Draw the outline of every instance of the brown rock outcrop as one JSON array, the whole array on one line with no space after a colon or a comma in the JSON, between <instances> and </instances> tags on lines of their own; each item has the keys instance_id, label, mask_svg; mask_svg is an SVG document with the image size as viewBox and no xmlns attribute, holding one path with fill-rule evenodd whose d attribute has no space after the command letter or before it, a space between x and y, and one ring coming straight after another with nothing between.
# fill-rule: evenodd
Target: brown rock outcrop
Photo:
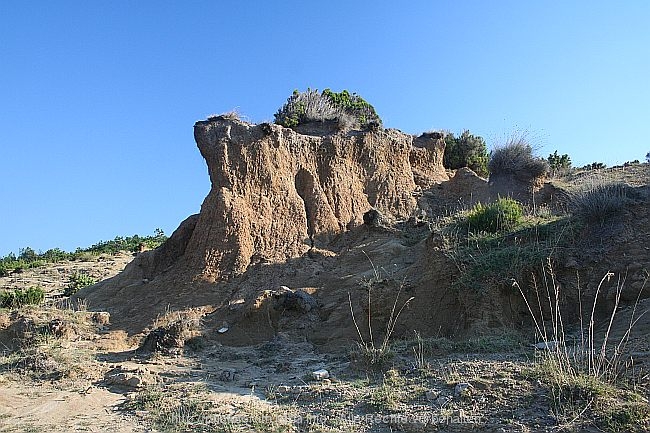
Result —
<instances>
[{"instance_id":1,"label":"brown rock outcrop","mask_svg":"<svg viewBox=\"0 0 650 433\"><path fill-rule=\"evenodd\" d=\"M417 190L448 177L442 165L444 141L440 135L428 134L417 137L394 130L332 132L321 131L314 135L303 129L302 133L269 123L257 125L221 117L195 123L194 134L199 149L207 163L212 186L198 214L185 220L166 243L158 249L141 253L120 275L80 292L79 296L88 299L91 305L99 305L111 312L116 322L121 315L142 315L155 317L163 305L196 305L219 304L227 301L226 289L217 294L211 284L223 282L242 274L253 264L282 263L302 255L312 248L325 248L338 235L363 224L363 214L375 207L387 221L405 220L418 212ZM147 311L135 309L138 303L146 303Z\"/></svg>"},{"instance_id":2,"label":"brown rock outcrop","mask_svg":"<svg viewBox=\"0 0 650 433\"><path fill-rule=\"evenodd\" d=\"M202 207L193 236L188 245L188 258L207 278L216 279L229 274L240 274L255 260L282 261L306 252L311 246L323 246L336 234L361 224L363 213L373 207L392 219L405 219L412 215L417 207L413 192L417 189L411 164L412 154L430 178L446 176L441 163L445 145L441 138L415 138L395 130L316 136L302 135L290 129L271 124L253 125L242 122L216 119L197 123L195 127L195 140L208 165L212 188Z\"/></svg>"}]
</instances>

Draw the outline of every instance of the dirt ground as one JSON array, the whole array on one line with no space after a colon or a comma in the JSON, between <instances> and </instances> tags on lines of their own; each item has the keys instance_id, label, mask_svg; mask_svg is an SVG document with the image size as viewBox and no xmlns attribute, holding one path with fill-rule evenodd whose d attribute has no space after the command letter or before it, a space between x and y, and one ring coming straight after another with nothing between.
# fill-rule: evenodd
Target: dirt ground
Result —
<instances>
[{"instance_id":1,"label":"dirt ground","mask_svg":"<svg viewBox=\"0 0 650 433\"><path fill-rule=\"evenodd\" d=\"M243 431L368 432L489 431L493 432L558 431L558 417L554 413L552 393L543 383L535 361L540 354L524 336L506 331L499 335L453 341L443 338L418 339L417 335L396 341L390 358L382 369L367 368L363 351L351 344L334 351L280 333L264 343L234 346L222 345L214 335L196 333L179 348L173 347L154 354L137 351L140 341L112 329L91 313L47 306L0 313L4 345L9 332L20 333L16 323L48 324L58 317L73 330L32 343L29 332L21 334L25 347L20 358L6 353L0 371L0 432L101 431L130 432L165 431ZM648 320L640 320L631 342L638 363L634 374L640 394L648 398ZM633 311L622 309L611 339L621 338ZM36 352L56 361L57 366L30 364L27 360ZM90 273L106 272L106 260L83 264ZM191 316L172 313L156 322L162 326ZM609 431L586 424L571 427L576 431ZM328 370L328 379L315 380L312 373L322 369ZM204 311L196 311L193 317L207 318ZM573 413L562 415L567 424ZM38 273L50 275L44 268ZM637 308L646 309L645 301ZM24 279L32 283L35 277Z\"/></svg>"}]
</instances>

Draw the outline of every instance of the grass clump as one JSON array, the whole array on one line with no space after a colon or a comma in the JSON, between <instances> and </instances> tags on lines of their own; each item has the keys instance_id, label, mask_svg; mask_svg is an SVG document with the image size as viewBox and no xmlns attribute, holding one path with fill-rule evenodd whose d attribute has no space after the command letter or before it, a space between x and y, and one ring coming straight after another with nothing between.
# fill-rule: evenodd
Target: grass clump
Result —
<instances>
[{"instance_id":1,"label":"grass clump","mask_svg":"<svg viewBox=\"0 0 650 433\"><path fill-rule=\"evenodd\" d=\"M625 205L631 201L631 187L623 183L612 183L596 182L585 187L571 195L571 204L573 215L589 223L598 223L602 224L607 220L624 209Z\"/></svg>"},{"instance_id":2,"label":"grass clump","mask_svg":"<svg viewBox=\"0 0 650 433\"><path fill-rule=\"evenodd\" d=\"M525 136L511 138L506 144L493 150L488 163L488 167L491 177L510 176L526 181L537 179L543 177L547 173L549 169L547 161L534 155L534 150L531 144L528 143Z\"/></svg>"},{"instance_id":3,"label":"grass clump","mask_svg":"<svg viewBox=\"0 0 650 433\"><path fill-rule=\"evenodd\" d=\"M598 298L604 283L614 276L610 273L605 274L597 287L590 313L585 316L587 321L583 320L583 308L580 293L578 295L580 327L577 335L571 336L565 332L565 318L561 310L562 294L549 259L543 273L543 285L533 284L533 294L526 295L519 285L515 283L529 311L538 338L545 342L546 349L537 355L537 376L551 389L553 414L563 428L575 428L587 424L593 424L608 431L646 431L650 423L650 408L642 396L627 387L626 376L628 365L624 355L631 331L637 320L635 316L637 303L633 308L627 330L618 341L612 341L612 328L621 298L623 284L620 279L614 291L614 302L607 326L604 330L597 329L596 315ZM531 304L532 299L537 299L537 305Z\"/></svg>"},{"instance_id":4,"label":"grass clump","mask_svg":"<svg viewBox=\"0 0 650 433\"><path fill-rule=\"evenodd\" d=\"M367 333L365 336L356 319L352 301L351 294L348 292L348 297L351 317L359 338L357 342L357 350L352 355L365 365L373 369L383 369L392 357L392 343L391 338L398 320L401 314L404 310L415 298L411 297L405 300L398 309L398 304L404 284L400 284L390 311L388 319L383 330L383 336L376 344L372 321L372 292L373 286L380 283L385 280L381 277L379 269L376 267L370 258L366 255L372 267L374 275L369 281L364 282L368 292L367 297Z\"/></svg>"},{"instance_id":5,"label":"grass clump","mask_svg":"<svg viewBox=\"0 0 650 433\"><path fill-rule=\"evenodd\" d=\"M73 295L83 288L95 284L96 280L87 274L82 272L74 272L69 278L64 290L64 296L71 296Z\"/></svg>"},{"instance_id":6,"label":"grass clump","mask_svg":"<svg viewBox=\"0 0 650 433\"><path fill-rule=\"evenodd\" d=\"M516 201L510 198L499 198L496 202L486 205L478 203L471 209L467 215L467 223L471 232L487 232L494 233L505 230L510 230L516 227L521 221L523 214L523 210L520 204Z\"/></svg>"},{"instance_id":7,"label":"grass clump","mask_svg":"<svg viewBox=\"0 0 650 433\"><path fill-rule=\"evenodd\" d=\"M27 289L18 289L0 292L0 307L13 309L22 307L26 305L37 305L42 303L45 297L45 293L43 289L36 286L34 286Z\"/></svg>"}]
</instances>

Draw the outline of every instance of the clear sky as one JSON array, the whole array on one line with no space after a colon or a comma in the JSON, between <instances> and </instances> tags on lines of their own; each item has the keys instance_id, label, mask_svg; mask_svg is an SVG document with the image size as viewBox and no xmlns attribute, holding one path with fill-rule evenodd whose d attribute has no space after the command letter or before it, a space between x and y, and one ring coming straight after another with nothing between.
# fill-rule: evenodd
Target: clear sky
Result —
<instances>
[{"instance_id":1,"label":"clear sky","mask_svg":"<svg viewBox=\"0 0 650 433\"><path fill-rule=\"evenodd\" d=\"M0 256L27 246L43 251L55 247L71 250L120 235L151 234L159 226L169 235L186 216L197 212L210 187L206 167L193 141L193 122L234 108L253 122L269 121L293 90L310 88L355 91L375 106L385 125L416 134L433 129L470 130L494 145L516 131L527 131L544 157L556 149L571 156L575 166L597 161L610 165L643 158L650 148L650 1L440 1L160 1L6 1L0 2Z\"/></svg>"}]
</instances>

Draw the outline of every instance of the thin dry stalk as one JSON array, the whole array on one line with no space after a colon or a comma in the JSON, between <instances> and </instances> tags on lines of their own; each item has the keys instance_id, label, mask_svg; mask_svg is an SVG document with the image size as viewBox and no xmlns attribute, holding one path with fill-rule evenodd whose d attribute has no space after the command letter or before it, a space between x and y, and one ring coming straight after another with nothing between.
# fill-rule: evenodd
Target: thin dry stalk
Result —
<instances>
[{"instance_id":1,"label":"thin dry stalk","mask_svg":"<svg viewBox=\"0 0 650 433\"><path fill-rule=\"evenodd\" d=\"M587 328L584 327L583 317L582 299L579 300L580 323L580 344L571 346L567 344L560 304L560 286L557 281L549 259L544 275L544 288L551 320L550 327L552 335L548 335L547 326L544 320L544 310L539 294L539 288L534 277L533 285L538 304L539 316L539 321L528 299L517 282L513 282L513 286L517 287L533 320L536 333L546 342L547 358L561 375L567 374L574 377L582 373L612 383L618 378L623 364L621 358L630 336L632 328L645 313L636 316L640 295L645 285L640 290L632 310L632 314L626 331L619 342L610 350L610 340L616 314L619 307L625 279L619 278L616 288L614 303L602 341L598 342L596 331L596 305L604 283L610 279L614 274L610 272L606 273L598 284L594 297ZM578 287L578 293L581 299L581 292Z\"/></svg>"},{"instance_id":2,"label":"thin dry stalk","mask_svg":"<svg viewBox=\"0 0 650 433\"><path fill-rule=\"evenodd\" d=\"M390 350L390 346L391 338L398 320L403 311L415 298L411 297L405 301L399 309L397 309L398 303L404 283L400 284L399 288L394 301L382 341L381 345L377 347L374 340L372 321L372 298L371 294L372 288L372 282L368 286L368 341L364 338L355 316L350 293L348 291L348 297L350 310L353 322L359 338L359 346L369 358L371 364L380 363L386 356ZM380 275L379 271L367 254L363 252L371 263L375 277L375 281L380 281Z\"/></svg>"}]
</instances>

